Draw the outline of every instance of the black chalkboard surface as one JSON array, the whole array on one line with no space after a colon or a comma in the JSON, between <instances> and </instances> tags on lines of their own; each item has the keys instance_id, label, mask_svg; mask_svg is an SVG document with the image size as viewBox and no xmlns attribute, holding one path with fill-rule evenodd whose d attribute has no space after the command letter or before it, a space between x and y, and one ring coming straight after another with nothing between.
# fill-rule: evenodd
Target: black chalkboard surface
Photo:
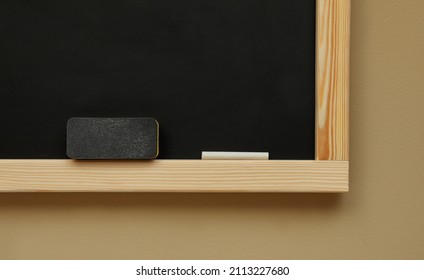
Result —
<instances>
[{"instance_id":1,"label":"black chalkboard surface","mask_svg":"<svg viewBox=\"0 0 424 280\"><path fill-rule=\"evenodd\" d=\"M223 0L215 1L183 0L60 0L56 1L2 0L0 4L0 159L66 158L66 121L72 117L153 117L160 122L160 158L175 159L199 159L202 151L256 151L269 152L271 159L314 159L315 87L315 0Z\"/></svg>"}]
</instances>

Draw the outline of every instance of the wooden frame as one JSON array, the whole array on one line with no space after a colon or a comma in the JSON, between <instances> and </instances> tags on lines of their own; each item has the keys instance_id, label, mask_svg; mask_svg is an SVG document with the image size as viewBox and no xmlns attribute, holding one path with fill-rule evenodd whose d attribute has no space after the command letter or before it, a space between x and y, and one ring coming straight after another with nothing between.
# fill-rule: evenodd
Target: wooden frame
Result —
<instances>
[{"instance_id":1,"label":"wooden frame","mask_svg":"<svg viewBox=\"0 0 424 280\"><path fill-rule=\"evenodd\" d=\"M75 192L243 192L347 192L349 179L348 145L349 131L348 121L350 12L350 0L317 0L316 61L316 160L300 161L275 160L271 161L255 161L243 160L239 161L173 160L137 161L84 161L62 160L0 160L0 192L30 192L34 191Z\"/></svg>"}]
</instances>

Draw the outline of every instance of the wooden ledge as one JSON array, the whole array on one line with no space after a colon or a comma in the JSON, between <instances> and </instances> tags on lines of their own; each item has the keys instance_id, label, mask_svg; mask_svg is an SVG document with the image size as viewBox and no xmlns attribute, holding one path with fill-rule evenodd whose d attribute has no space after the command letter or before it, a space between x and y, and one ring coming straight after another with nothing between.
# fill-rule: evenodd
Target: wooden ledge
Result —
<instances>
[{"instance_id":1,"label":"wooden ledge","mask_svg":"<svg viewBox=\"0 0 424 280\"><path fill-rule=\"evenodd\" d=\"M257 160L218 160L214 161L196 160L165 160L143 161L85 161L63 160L0 160L0 192L334 192L348 192L348 173L349 165L348 161L313 161L271 160L267 161Z\"/></svg>"}]
</instances>

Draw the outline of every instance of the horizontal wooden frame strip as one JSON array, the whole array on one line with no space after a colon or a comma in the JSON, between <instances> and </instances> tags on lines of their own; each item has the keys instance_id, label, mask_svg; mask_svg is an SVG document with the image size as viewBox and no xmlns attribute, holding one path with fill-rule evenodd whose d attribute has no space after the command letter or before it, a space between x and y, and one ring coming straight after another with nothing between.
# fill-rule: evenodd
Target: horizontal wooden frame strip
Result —
<instances>
[{"instance_id":1,"label":"horizontal wooden frame strip","mask_svg":"<svg viewBox=\"0 0 424 280\"><path fill-rule=\"evenodd\" d=\"M348 171L349 165L347 161L290 161L242 160L218 160L214 161L188 160L121 161L86 161L64 160L0 160L0 192L46 192L50 191L59 192L344 192L348 191Z\"/></svg>"}]
</instances>

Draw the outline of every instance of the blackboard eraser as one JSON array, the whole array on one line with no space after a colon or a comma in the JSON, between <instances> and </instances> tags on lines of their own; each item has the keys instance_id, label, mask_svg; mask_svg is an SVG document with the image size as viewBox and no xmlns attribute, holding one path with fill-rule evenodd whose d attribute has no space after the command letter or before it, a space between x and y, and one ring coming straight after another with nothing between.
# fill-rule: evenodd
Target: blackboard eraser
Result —
<instances>
[{"instance_id":1,"label":"blackboard eraser","mask_svg":"<svg viewBox=\"0 0 424 280\"><path fill-rule=\"evenodd\" d=\"M159 132L159 123L153 118L70 118L67 123L67 157L74 159L96 159L101 160L105 159L118 160L137 159L144 160L148 160L156 158L159 152L158 144Z\"/></svg>"}]
</instances>

